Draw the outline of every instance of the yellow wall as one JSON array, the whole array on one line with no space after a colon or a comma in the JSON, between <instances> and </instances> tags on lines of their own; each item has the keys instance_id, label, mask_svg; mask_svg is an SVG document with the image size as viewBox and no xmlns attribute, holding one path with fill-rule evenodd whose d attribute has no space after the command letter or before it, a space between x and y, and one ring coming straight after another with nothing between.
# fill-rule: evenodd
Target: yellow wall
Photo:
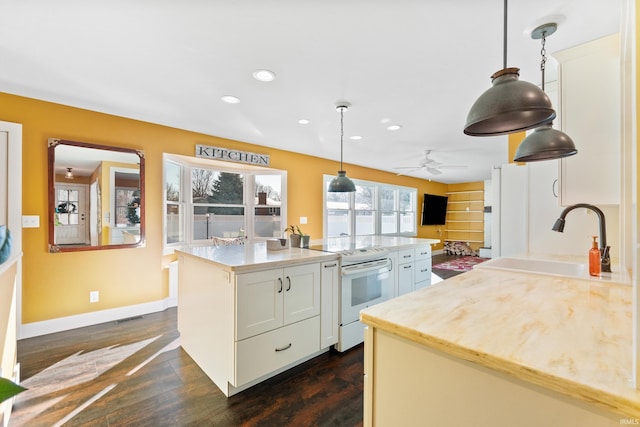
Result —
<instances>
[{"instance_id":1,"label":"yellow wall","mask_svg":"<svg viewBox=\"0 0 640 427\"><path fill-rule=\"evenodd\" d=\"M322 174L335 174L338 168L337 162L176 129L46 102L0 93L0 120L21 123L23 127L23 215L40 215L40 228L23 229L23 324L101 310L160 300L168 296L168 274L163 268L170 258L162 256L162 152L194 156L196 144L219 146L271 155L271 167L288 170L288 216L291 223L301 216L308 216L308 222L304 230L314 237L322 237ZM144 248L107 250L52 254L48 253L47 192L47 139L51 137L144 150L146 158L146 244ZM349 177L418 188L419 197L422 193L443 194L447 191L447 185L346 164ZM418 237L438 238L437 228L419 226ZM88 293L93 290L100 290L100 301L90 305Z\"/></svg>"},{"instance_id":2,"label":"yellow wall","mask_svg":"<svg viewBox=\"0 0 640 427\"><path fill-rule=\"evenodd\" d=\"M526 136L526 132L519 132L517 133L508 135L508 163L512 163L515 156L516 151L519 145Z\"/></svg>"}]
</instances>

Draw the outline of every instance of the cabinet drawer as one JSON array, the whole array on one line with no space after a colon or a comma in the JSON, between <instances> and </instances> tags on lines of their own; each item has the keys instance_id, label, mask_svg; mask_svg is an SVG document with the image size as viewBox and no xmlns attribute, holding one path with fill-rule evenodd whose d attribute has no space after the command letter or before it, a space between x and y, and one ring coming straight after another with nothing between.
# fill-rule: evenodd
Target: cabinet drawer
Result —
<instances>
[{"instance_id":1,"label":"cabinet drawer","mask_svg":"<svg viewBox=\"0 0 640 427\"><path fill-rule=\"evenodd\" d=\"M431 249L430 245L425 245L427 246L423 246L415 248L415 259L418 260L430 259L431 257Z\"/></svg>"},{"instance_id":2,"label":"cabinet drawer","mask_svg":"<svg viewBox=\"0 0 640 427\"><path fill-rule=\"evenodd\" d=\"M431 276L431 260L419 260L415 262L414 279L416 283L425 281L430 280Z\"/></svg>"},{"instance_id":3,"label":"cabinet drawer","mask_svg":"<svg viewBox=\"0 0 640 427\"><path fill-rule=\"evenodd\" d=\"M398 263L401 264L407 263L409 262L413 262L414 258L414 249L407 249L403 250L399 250L398 253Z\"/></svg>"},{"instance_id":4,"label":"cabinet drawer","mask_svg":"<svg viewBox=\"0 0 640 427\"><path fill-rule=\"evenodd\" d=\"M315 317L255 336L235 343L235 356L236 360L235 381L234 386L239 387L320 350L320 322L319 315Z\"/></svg>"}]
</instances>

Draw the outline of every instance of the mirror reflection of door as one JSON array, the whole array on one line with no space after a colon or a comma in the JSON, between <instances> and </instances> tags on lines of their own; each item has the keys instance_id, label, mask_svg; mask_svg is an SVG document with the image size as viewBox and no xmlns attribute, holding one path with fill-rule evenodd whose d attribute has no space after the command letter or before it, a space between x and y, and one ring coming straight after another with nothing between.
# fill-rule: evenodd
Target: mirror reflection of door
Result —
<instances>
[{"instance_id":1,"label":"mirror reflection of door","mask_svg":"<svg viewBox=\"0 0 640 427\"><path fill-rule=\"evenodd\" d=\"M56 184L56 212L55 243L59 245L81 245L88 244L87 237L87 230L86 213L87 208L86 197L87 185L63 184Z\"/></svg>"}]
</instances>

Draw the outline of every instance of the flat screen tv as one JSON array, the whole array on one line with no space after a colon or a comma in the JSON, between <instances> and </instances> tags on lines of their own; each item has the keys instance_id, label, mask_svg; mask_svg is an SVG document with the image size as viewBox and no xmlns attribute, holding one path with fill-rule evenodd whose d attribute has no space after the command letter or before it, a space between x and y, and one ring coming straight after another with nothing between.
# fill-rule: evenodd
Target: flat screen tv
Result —
<instances>
[{"instance_id":1,"label":"flat screen tv","mask_svg":"<svg viewBox=\"0 0 640 427\"><path fill-rule=\"evenodd\" d=\"M448 198L447 196L443 196L427 194L424 194L421 225L445 225L446 219L447 204Z\"/></svg>"}]
</instances>

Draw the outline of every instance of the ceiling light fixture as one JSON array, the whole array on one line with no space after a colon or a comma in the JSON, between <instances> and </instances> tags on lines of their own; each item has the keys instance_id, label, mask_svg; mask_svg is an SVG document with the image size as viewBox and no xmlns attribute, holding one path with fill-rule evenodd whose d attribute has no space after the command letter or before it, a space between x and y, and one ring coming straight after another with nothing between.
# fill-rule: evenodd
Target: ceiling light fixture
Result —
<instances>
[{"instance_id":1,"label":"ceiling light fixture","mask_svg":"<svg viewBox=\"0 0 640 427\"><path fill-rule=\"evenodd\" d=\"M537 86L529 82L519 81L519 68L507 68L507 0L504 0L503 59L503 69L492 74L492 87L485 91L475 102L469 111L464 129L465 134L473 136L491 136L509 134L537 127L554 119L556 114L547 95Z\"/></svg>"},{"instance_id":2,"label":"ceiling light fixture","mask_svg":"<svg viewBox=\"0 0 640 427\"><path fill-rule=\"evenodd\" d=\"M230 104L236 104L240 102L240 99L232 95L225 95L221 97L221 99L222 101Z\"/></svg>"},{"instance_id":3,"label":"ceiling light fixture","mask_svg":"<svg viewBox=\"0 0 640 427\"><path fill-rule=\"evenodd\" d=\"M305 125L310 123L310 120L306 119L299 119L298 122L298 124Z\"/></svg>"},{"instance_id":4,"label":"ceiling light fixture","mask_svg":"<svg viewBox=\"0 0 640 427\"><path fill-rule=\"evenodd\" d=\"M257 80L263 82L269 82L274 80L275 78L275 73L269 70L264 69L260 69L253 72L253 77Z\"/></svg>"},{"instance_id":5,"label":"ceiling light fixture","mask_svg":"<svg viewBox=\"0 0 640 427\"><path fill-rule=\"evenodd\" d=\"M401 129L402 126L400 125L391 125L387 127L387 130L391 131L395 131Z\"/></svg>"},{"instance_id":6,"label":"ceiling light fixture","mask_svg":"<svg viewBox=\"0 0 640 427\"><path fill-rule=\"evenodd\" d=\"M349 138L352 140L362 140L363 138L362 136L358 135L354 135Z\"/></svg>"},{"instance_id":7,"label":"ceiling light fixture","mask_svg":"<svg viewBox=\"0 0 640 427\"><path fill-rule=\"evenodd\" d=\"M549 160L571 156L577 154L577 150L573 141L566 133L552 128L552 121L549 121L536 129L523 140L518 147L514 157L514 161L519 162L527 162ZM533 30L531 34L532 39L542 39L542 45L541 54L542 58L540 67L542 75L542 89L544 92L545 82L546 48L545 50L546 38L556 31L557 27L557 23L548 23L540 26Z\"/></svg>"},{"instance_id":8,"label":"ceiling light fixture","mask_svg":"<svg viewBox=\"0 0 640 427\"><path fill-rule=\"evenodd\" d=\"M336 109L340 112L341 123L340 132L340 142L341 146L340 151L340 169L336 177L333 178L330 183L328 188L328 192L355 192L356 190L355 185L351 179L346 176L346 171L343 170L343 148L344 126L344 113L350 106L350 104L346 102L342 102L338 104Z\"/></svg>"},{"instance_id":9,"label":"ceiling light fixture","mask_svg":"<svg viewBox=\"0 0 640 427\"><path fill-rule=\"evenodd\" d=\"M70 168L66 168L67 170L65 174L65 178L68 179L74 179L74 175L72 169L72 168L68 167Z\"/></svg>"}]
</instances>

